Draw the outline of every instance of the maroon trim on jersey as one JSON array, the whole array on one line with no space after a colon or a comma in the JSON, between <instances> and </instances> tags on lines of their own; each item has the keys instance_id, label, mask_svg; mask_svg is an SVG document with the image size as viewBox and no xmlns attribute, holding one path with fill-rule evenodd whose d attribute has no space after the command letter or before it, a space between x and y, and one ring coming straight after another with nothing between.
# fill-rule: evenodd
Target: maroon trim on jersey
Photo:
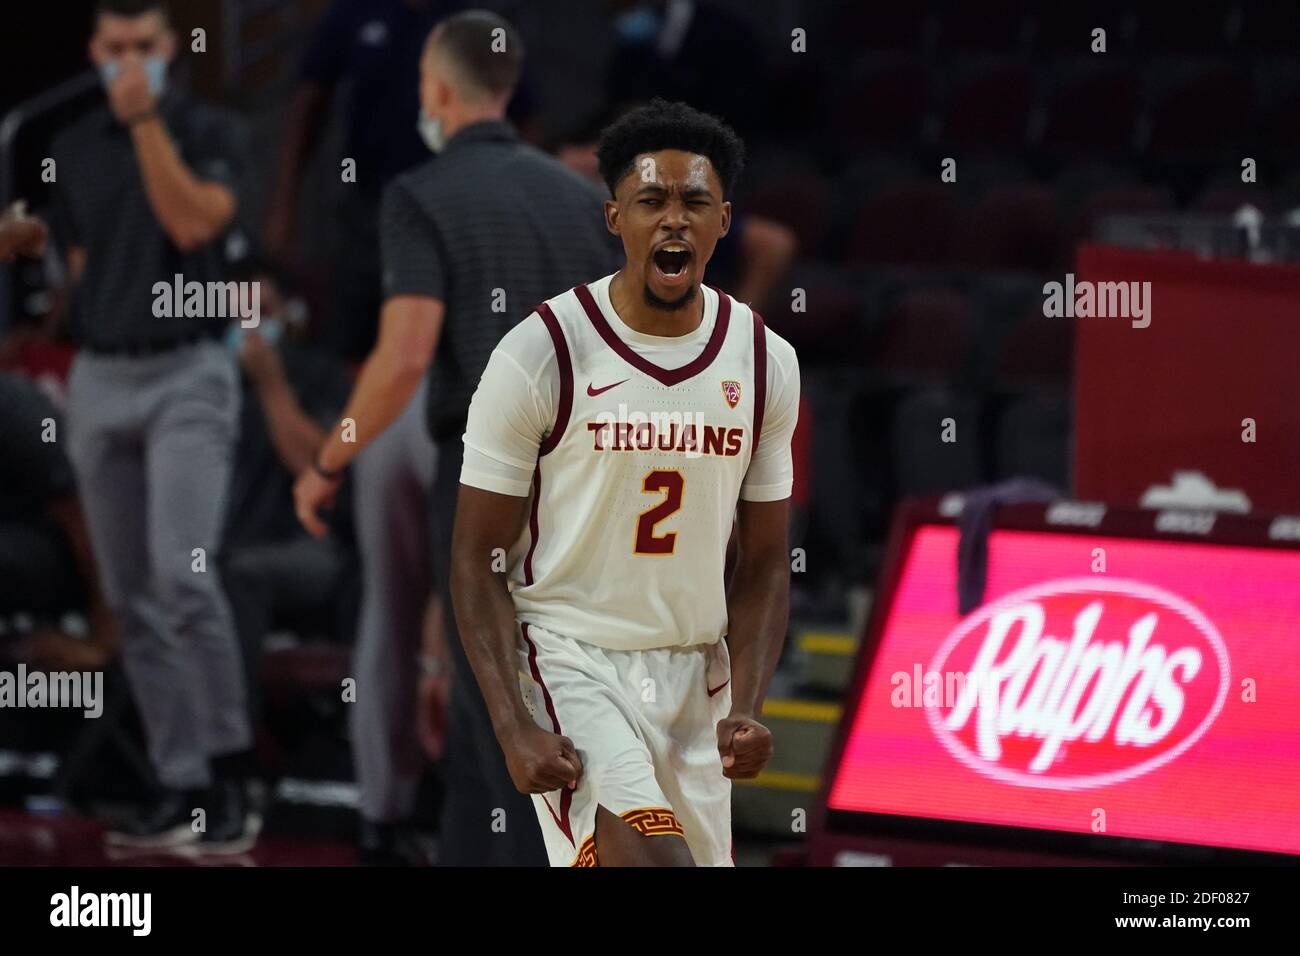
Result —
<instances>
[{"instance_id":1,"label":"maroon trim on jersey","mask_svg":"<svg viewBox=\"0 0 1300 956\"><path fill-rule=\"evenodd\" d=\"M571 358L561 326L548 304L543 303L536 308L551 337L557 360L560 377L560 394L555 423L551 432L539 447L539 455L546 455L557 446L567 428L573 403L573 374Z\"/></svg>"},{"instance_id":2,"label":"maroon trim on jersey","mask_svg":"<svg viewBox=\"0 0 1300 956\"><path fill-rule=\"evenodd\" d=\"M533 492L530 510L529 522L530 542L525 558L523 568L524 572L525 584L530 585L534 584L532 569L532 560L539 536L539 506L541 491L541 484L540 461L535 467L533 479Z\"/></svg>"},{"instance_id":3,"label":"maroon trim on jersey","mask_svg":"<svg viewBox=\"0 0 1300 956\"><path fill-rule=\"evenodd\" d=\"M528 660L532 678L541 688L546 709L552 723L554 733L558 734L562 733L551 696L542 679L537 661L537 647L528 635L528 623L521 623L521 632L524 640L528 646ZM545 795L541 795L543 800L560 830L573 846L577 847L573 837L569 816L572 800L573 790L567 787L561 791L560 810L558 815Z\"/></svg>"},{"instance_id":4,"label":"maroon trim on jersey","mask_svg":"<svg viewBox=\"0 0 1300 956\"><path fill-rule=\"evenodd\" d=\"M754 396L753 435L751 451L751 459L757 450L762 428L765 410L767 382L767 353L765 331L765 326L761 317L756 311L751 310L753 315L754 351Z\"/></svg>"},{"instance_id":5,"label":"maroon trim on jersey","mask_svg":"<svg viewBox=\"0 0 1300 956\"><path fill-rule=\"evenodd\" d=\"M666 386L673 386L698 374L708 367L717 356L726 337L730 314L730 297L718 290L712 290L718 295L718 310L714 328L709 340L697 358L677 369L664 369L640 355L621 339L609 324L586 284L573 289L594 328L609 347L628 363Z\"/></svg>"}]
</instances>

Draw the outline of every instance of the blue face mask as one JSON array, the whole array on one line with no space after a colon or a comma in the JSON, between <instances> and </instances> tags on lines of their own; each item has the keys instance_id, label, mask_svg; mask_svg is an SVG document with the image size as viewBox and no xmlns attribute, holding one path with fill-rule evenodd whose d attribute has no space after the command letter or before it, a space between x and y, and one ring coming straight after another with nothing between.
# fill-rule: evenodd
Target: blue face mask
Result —
<instances>
[{"instance_id":1,"label":"blue face mask","mask_svg":"<svg viewBox=\"0 0 1300 956\"><path fill-rule=\"evenodd\" d=\"M168 65L166 59L160 56L152 56L145 59L143 65L147 77L149 93L156 98L161 92L165 83ZM120 61L111 61L98 67L102 82L107 89L112 84L122 72L122 65Z\"/></svg>"},{"instance_id":2,"label":"blue face mask","mask_svg":"<svg viewBox=\"0 0 1300 956\"><path fill-rule=\"evenodd\" d=\"M615 22L615 31L620 41L630 44L643 44L651 42L658 36L662 25L660 11L651 7L639 6L619 16Z\"/></svg>"}]
</instances>

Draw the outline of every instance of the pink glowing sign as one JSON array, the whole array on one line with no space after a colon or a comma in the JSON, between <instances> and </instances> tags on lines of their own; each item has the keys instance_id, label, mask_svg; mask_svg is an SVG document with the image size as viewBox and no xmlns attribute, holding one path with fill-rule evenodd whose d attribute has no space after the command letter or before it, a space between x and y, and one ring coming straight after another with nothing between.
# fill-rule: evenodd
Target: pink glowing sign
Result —
<instances>
[{"instance_id":1,"label":"pink glowing sign","mask_svg":"<svg viewBox=\"0 0 1300 956\"><path fill-rule=\"evenodd\" d=\"M829 792L830 809L1300 854L1300 552L1067 533L997 530L991 535L985 604L964 618L956 613L957 529L927 524L915 530Z\"/></svg>"}]
</instances>

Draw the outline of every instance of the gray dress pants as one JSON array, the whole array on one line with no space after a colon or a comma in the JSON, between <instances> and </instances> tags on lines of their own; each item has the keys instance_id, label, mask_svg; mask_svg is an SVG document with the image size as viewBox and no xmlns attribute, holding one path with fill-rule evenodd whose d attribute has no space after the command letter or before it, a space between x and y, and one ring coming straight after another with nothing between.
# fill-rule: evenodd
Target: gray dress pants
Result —
<instances>
[{"instance_id":1,"label":"gray dress pants","mask_svg":"<svg viewBox=\"0 0 1300 956\"><path fill-rule=\"evenodd\" d=\"M105 595L121 630L125 670L146 731L149 755L160 782L171 788L200 788L210 784L209 757L248 748L251 744L244 679L231 612L219 578L218 553L236 437L240 394L235 357L216 341L207 341L141 357L97 355L82 351L74 362L69 381L69 450Z\"/></svg>"},{"instance_id":2,"label":"gray dress pants","mask_svg":"<svg viewBox=\"0 0 1300 956\"><path fill-rule=\"evenodd\" d=\"M398 822L411 815L422 765L416 722L420 651L424 615L432 584L428 532L428 514L435 464L435 448L424 426L425 388L422 384L401 416L357 457L353 470L353 505L362 565L363 589L353 667L356 681L356 700L350 710L350 728L362 816L374 822Z\"/></svg>"}]
</instances>

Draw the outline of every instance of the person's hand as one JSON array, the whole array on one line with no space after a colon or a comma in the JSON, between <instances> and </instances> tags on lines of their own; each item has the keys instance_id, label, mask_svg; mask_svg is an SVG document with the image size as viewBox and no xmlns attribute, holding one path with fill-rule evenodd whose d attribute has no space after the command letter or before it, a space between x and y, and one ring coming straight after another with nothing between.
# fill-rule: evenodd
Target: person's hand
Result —
<instances>
[{"instance_id":1,"label":"person's hand","mask_svg":"<svg viewBox=\"0 0 1300 956\"><path fill-rule=\"evenodd\" d=\"M284 368L277 349L272 345L254 328L249 328L244 330L239 350L239 355L242 365L255 385L262 386L271 382L284 379Z\"/></svg>"},{"instance_id":2,"label":"person's hand","mask_svg":"<svg viewBox=\"0 0 1300 956\"><path fill-rule=\"evenodd\" d=\"M0 262L11 262L19 255L35 258L42 256L49 233L48 229L42 221L27 214L25 201L16 201L0 215Z\"/></svg>"},{"instance_id":3,"label":"person's hand","mask_svg":"<svg viewBox=\"0 0 1300 956\"><path fill-rule=\"evenodd\" d=\"M110 108L117 119L124 123L150 112L155 108L157 99L149 88L148 76L142 62L135 58L129 58L123 61L122 70L109 87L108 94Z\"/></svg>"},{"instance_id":4,"label":"person's hand","mask_svg":"<svg viewBox=\"0 0 1300 956\"><path fill-rule=\"evenodd\" d=\"M575 788L583 772L582 763L571 740L566 737L546 731L530 723L517 731L503 747L510 776L519 792L527 794L544 793L565 788Z\"/></svg>"},{"instance_id":5,"label":"person's hand","mask_svg":"<svg viewBox=\"0 0 1300 956\"><path fill-rule=\"evenodd\" d=\"M723 775L730 779L752 779L762 771L772 757L774 750L771 732L764 726L752 718L732 715L718 722L717 729L718 749L722 759Z\"/></svg>"},{"instance_id":6,"label":"person's hand","mask_svg":"<svg viewBox=\"0 0 1300 956\"><path fill-rule=\"evenodd\" d=\"M303 526L312 536L321 539L328 533L328 527L318 513L318 509L331 507L334 502L341 478L330 479L321 474L313 467L307 467L295 482L293 491L296 515Z\"/></svg>"}]
</instances>

